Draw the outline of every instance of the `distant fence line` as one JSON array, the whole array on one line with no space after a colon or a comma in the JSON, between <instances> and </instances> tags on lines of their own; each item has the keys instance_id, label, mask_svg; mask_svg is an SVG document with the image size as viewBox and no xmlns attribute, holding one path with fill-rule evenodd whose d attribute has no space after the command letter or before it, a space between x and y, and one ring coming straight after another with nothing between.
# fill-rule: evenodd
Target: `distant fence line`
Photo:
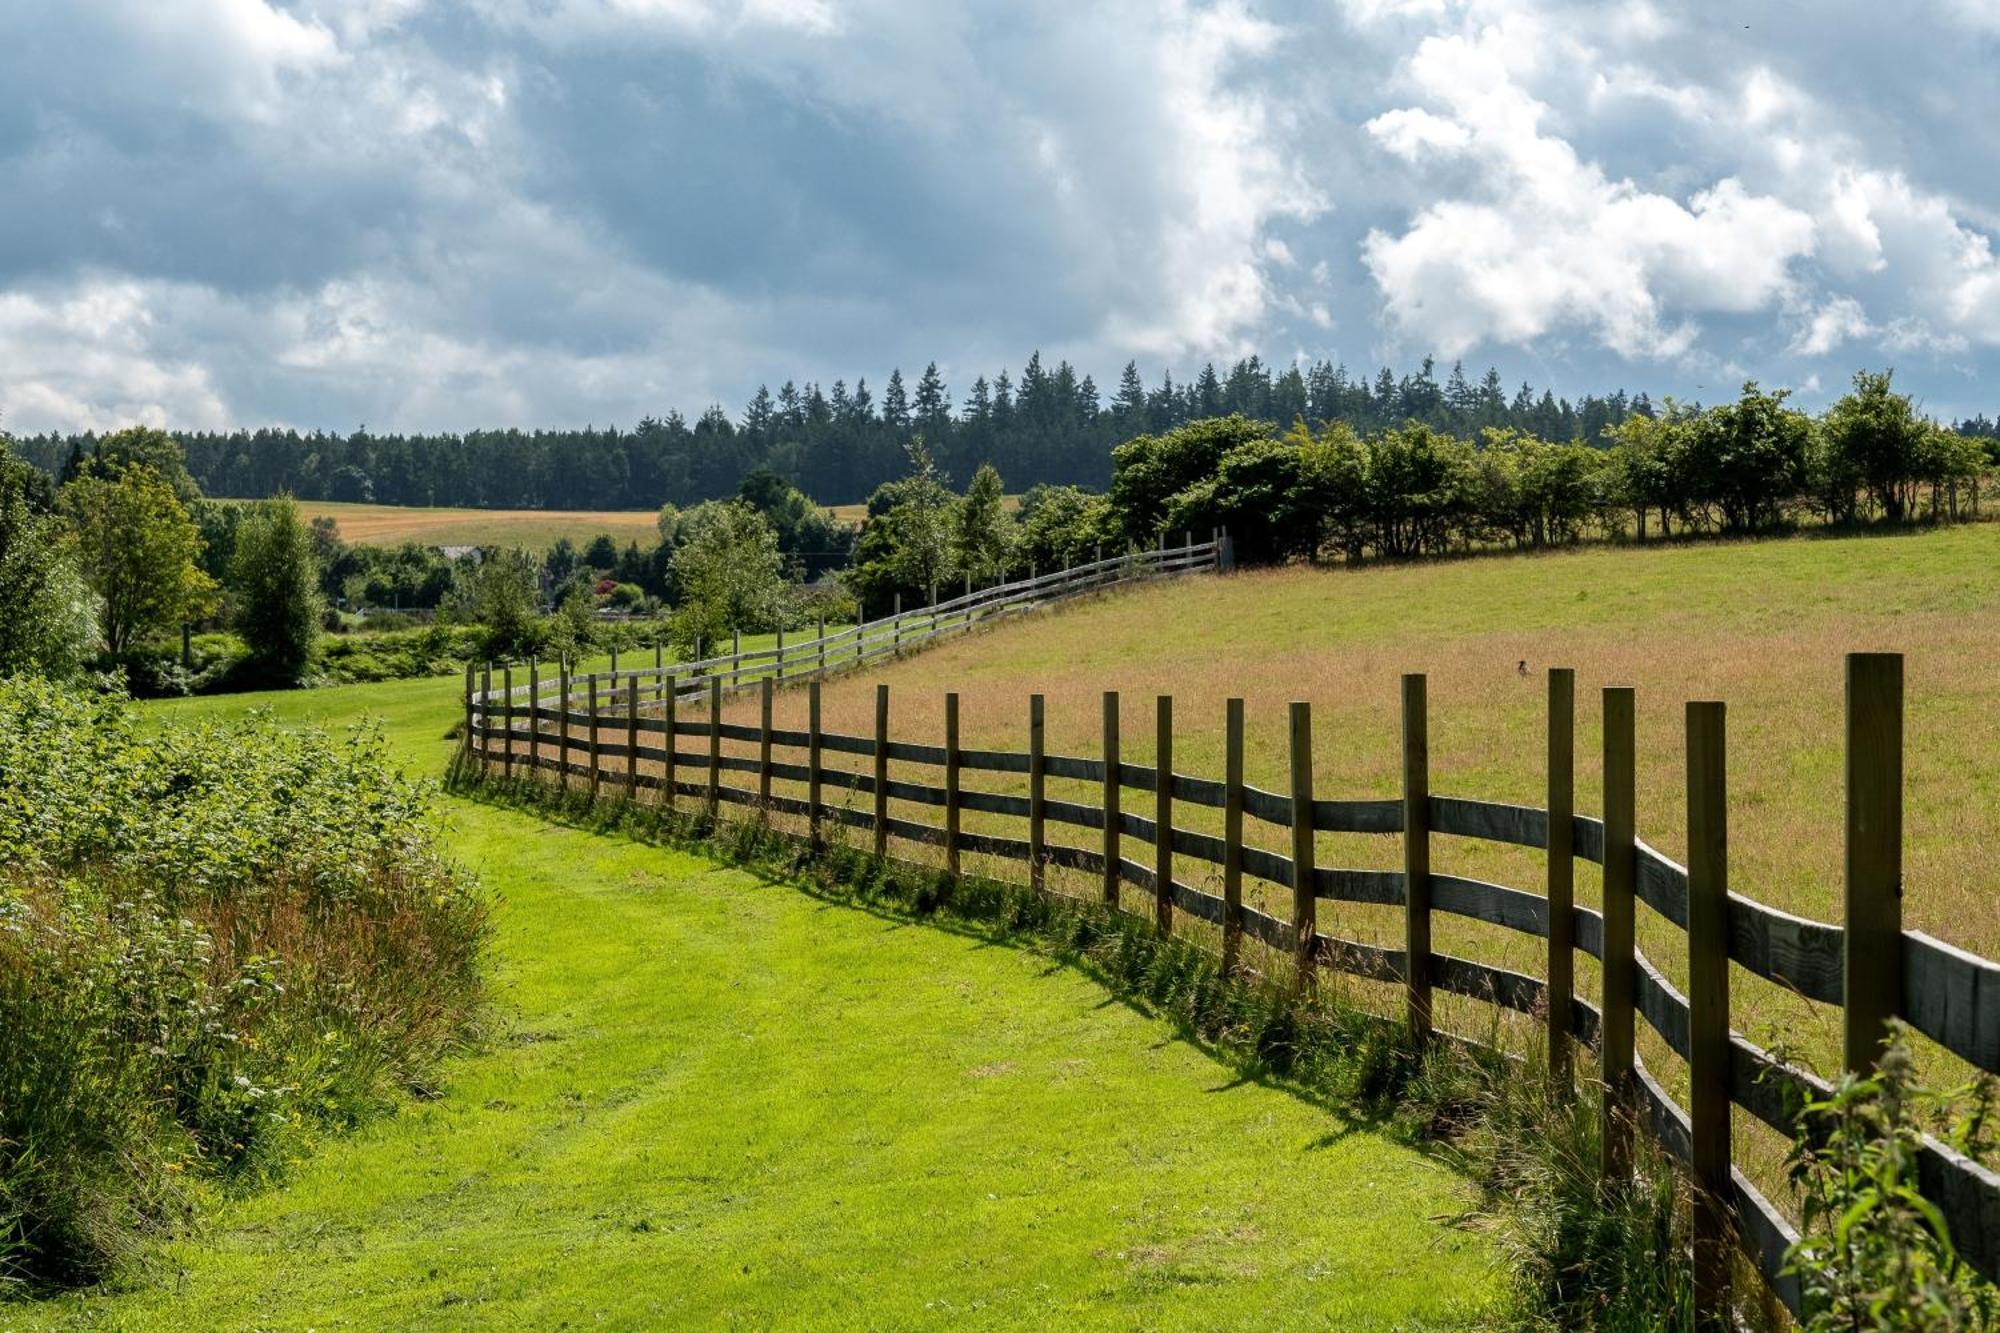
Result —
<instances>
[{"instance_id":1,"label":"distant fence line","mask_svg":"<svg viewBox=\"0 0 2000 1333\"><path fill-rule=\"evenodd\" d=\"M942 849L947 874L960 875L967 854L1024 864L1026 884L1043 892L1049 866L1095 876L1106 904L1137 888L1163 933L1188 916L1219 928L1224 963L1239 966L1245 935L1289 959L1303 981L1319 966L1401 986L1406 1023L1419 1042L1433 1036L1433 992L1465 996L1546 1020L1551 1068L1568 1087L1576 1043L1594 1048L1605 1093L1601 1168L1608 1178L1629 1175L1632 1127L1643 1126L1690 1174L1698 1202L1693 1221L1697 1318L1709 1326L1728 1308L1733 1246L1741 1244L1775 1294L1796 1314L1800 1284L1780 1270L1796 1229L1733 1163L1730 1105L1791 1136L1803 1103L1832 1091L1825 1079L1764 1052L1730 1028L1729 964L1842 1010L1845 1067L1871 1069L1894 1016L1982 1070L2000 1074L2000 966L1901 925L1903 666L1900 654L1851 654L1847 661L1847 782L1845 927L1794 916L1729 891L1724 704L1686 705L1688 866L1678 865L1636 836L1635 691L1617 686L1602 691L1605 810L1600 818L1574 812L1574 673L1560 668L1547 676L1547 806L1529 807L1432 794L1425 676L1402 677L1402 798L1328 801L1314 792L1310 704L1290 704L1290 790L1266 792L1243 781L1244 704L1228 701L1223 780L1174 772L1172 696L1157 699L1156 765L1120 762L1118 693L1105 693L1101 758L1045 753L1043 695L1028 697L1025 752L961 748L956 693L945 695L944 746L894 740L887 685L877 684L873 736L823 732L819 680L810 681L806 731L773 727L773 671L760 675L761 719L754 727L722 721L722 697L757 653L699 662L704 718L677 715L678 687L659 689L646 672L619 673L612 693L585 692L585 706L515 708L513 693L476 689L468 672L466 756L485 770L546 770L636 799L643 790L670 805L690 797L712 818L724 803L803 819L815 846L831 824L867 830L879 856L896 840ZM1929 1136L1919 1160L1921 1188L1948 1220L1958 1252L1990 1279L2000 1274L2000 1176ZM1547 940L1546 975L1540 978L1432 950L1433 914L1450 913ZM1546 851L1543 894L1430 870L1432 839L1441 834ZM1319 900L1402 908L1405 947L1390 949L1320 932ZM1318 866L1315 832L1391 835L1402 842L1402 871ZM1683 996L1634 944L1638 901L1686 933L1690 990ZM1689 1106L1677 1105L1634 1051L1635 1016L1688 1063ZM1288 918L1243 903L1245 876L1291 892ZM1573 902L1575 861L1603 867L1602 910ZM1244 843L1245 817L1290 832L1290 857ZM1221 811L1222 836L1173 827L1176 803ZM1027 796L965 789L965 772L1026 776ZM1601 962L1597 1003L1573 992L1575 949ZM1220 867L1223 893L1209 894L1174 877L1188 861ZM1050 823L1100 832L1098 849L1050 842ZM1050 778L1095 785L1095 803L1051 798ZM966 811L998 816L1023 837L965 830ZM943 785L890 778L890 762L938 770ZM891 815L890 801L942 810L942 824ZM1123 838L1151 844L1150 866L1123 856ZM1125 809L1128 790L1151 798L1151 816ZM827 789L869 799L866 809L826 800ZM829 753L866 761L867 772L828 764ZM725 784L724 772L753 774L755 789ZM805 789L802 798L773 792L774 781ZM678 750L681 736L706 741L702 751ZM754 748L752 754L724 753L724 741ZM649 684L662 714L647 715Z\"/></svg>"}]
</instances>

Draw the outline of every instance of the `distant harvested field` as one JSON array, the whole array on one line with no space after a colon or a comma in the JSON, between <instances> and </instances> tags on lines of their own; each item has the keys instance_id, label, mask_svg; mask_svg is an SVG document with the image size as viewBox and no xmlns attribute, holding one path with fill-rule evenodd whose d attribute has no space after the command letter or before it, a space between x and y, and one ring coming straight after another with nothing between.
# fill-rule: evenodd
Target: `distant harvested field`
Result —
<instances>
[{"instance_id":1,"label":"distant harvested field","mask_svg":"<svg viewBox=\"0 0 2000 1333\"><path fill-rule=\"evenodd\" d=\"M646 546L657 541L657 511L574 511L407 507L324 501L300 501L300 508L308 518L333 517L344 540L357 545L388 546L413 541L429 545L512 545L543 551L565 536L580 546L601 534L608 534L621 545L635 540Z\"/></svg>"}]
</instances>

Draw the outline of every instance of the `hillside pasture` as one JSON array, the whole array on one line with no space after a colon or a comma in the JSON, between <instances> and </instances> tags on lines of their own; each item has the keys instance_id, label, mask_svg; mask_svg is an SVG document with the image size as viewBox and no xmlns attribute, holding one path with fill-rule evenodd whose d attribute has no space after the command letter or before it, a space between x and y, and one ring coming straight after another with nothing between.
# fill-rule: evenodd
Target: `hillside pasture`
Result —
<instances>
[{"instance_id":1,"label":"hillside pasture","mask_svg":"<svg viewBox=\"0 0 2000 1333\"><path fill-rule=\"evenodd\" d=\"M1577 671L1577 810L1601 809L1601 687L1628 684L1638 691L1639 835L1676 859L1684 853L1684 703L1694 698L1727 701L1731 888L1785 910L1838 922L1842 899L1844 654L1854 650L1907 653L1906 924L1965 948L2000 957L2000 759L2000 528L1990 524L1921 533L1619 548L1348 570L1293 568L1168 583L1054 610L826 686L823 723L829 732L872 735L876 679L890 684L893 739L941 744L945 691L960 692L963 746L1026 751L1030 692L1046 695L1048 753L1099 756L1102 690L1122 691L1122 760L1152 763L1155 695L1174 695L1177 771L1220 779L1225 699L1247 700L1247 781L1279 794L1288 789L1286 704L1312 703L1314 794L1322 800L1400 796L1399 675L1428 673L1431 792L1528 805L1544 804L1546 669L1564 665ZM1839 1015L1734 968L1732 1014L1739 1031L1825 1071L1838 1067ZM1540 940L1442 913L1434 919L1436 949L1540 976L1545 966ZM1541 892L1542 853L1438 836L1432 869ZM1400 948L1400 909L1321 902L1318 924L1326 932ZM1401 846L1393 835L1320 835L1318 865L1400 870ZM1468 1034L1524 1041L1527 1022L1466 1000L1440 996L1440 1022ZM1684 936L1647 908L1639 913L1639 945L1678 987L1687 986ZM1744 1159L1772 1181L1779 1148L1738 1113ZM1642 1026L1641 1052L1673 1091L1684 1087L1678 1060ZM1290 890L1247 882L1246 900L1285 917ZM1093 784L1051 780L1049 797L1094 806L1102 796ZM804 726L804 691L786 691L776 705L779 728ZM1181 858L1179 878L1219 893L1219 869ZM1220 813L1181 805L1177 825L1217 835ZM1348 979L1339 983L1379 1008L1398 1004L1394 989ZM1247 841L1285 854L1288 833L1246 820ZM1024 795L1025 778L977 773L967 787ZM1022 837L1020 821L968 813L965 828ZM1050 840L1095 849L1100 833L1051 824ZM1577 901L1599 903L1596 867L1577 866ZM1594 997L1601 983L1594 962L1577 957L1578 993ZM937 823L935 808L892 800L892 817ZM896 762L891 778L937 784L937 769ZM729 721L755 723L753 699L728 704ZM1964 1068L1932 1051L1932 1073L1955 1080ZM1066 873L1055 878L1075 893L1096 893L1096 882ZM1152 797L1127 791L1125 809L1150 818ZM1149 866L1153 849L1127 838L1122 855Z\"/></svg>"}]
</instances>

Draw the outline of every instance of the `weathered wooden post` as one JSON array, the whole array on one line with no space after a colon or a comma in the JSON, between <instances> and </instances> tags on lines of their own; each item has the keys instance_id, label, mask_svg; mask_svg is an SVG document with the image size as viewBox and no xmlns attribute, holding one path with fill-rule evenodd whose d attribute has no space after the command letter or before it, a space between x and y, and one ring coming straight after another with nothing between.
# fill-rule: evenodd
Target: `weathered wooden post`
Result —
<instances>
[{"instance_id":1,"label":"weathered wooden post","mask_svg":"<svg viewBox=\"0 0 2000 1333\"><path fill-rule=\"evenodd\" d=\"M960 876L960 823L959 696L957 692L948 692L945 697L944 774L945 804L945 849L948 874L955 880Z\"/></svg>"},{"instance_id":2,"label":"weathered wooden post","mask_svg":"<svg viewBox=\"0 0 2000 1333\"><path fill-rule=\"evenodd\" d=\"M670 809L676 808L678 803L677 757L677 718L678 682L669 674L664 678L664 754L663 787L666 803Z\"/></svg>"},{"instance_id":3,"label":"weathered wooden post","mask_svg":"<svg viewBox=\"0 0 2000 1333\"><path fill-rule=\"evenodd\" d=\"M894 595L892 627L892 656L900 657L903 627L902 616L902 595L899 589Z\"/></svg>"},{"instance_id":4,"label":"weathered wooden post","mask_svg":"<svg viewBox=\"0 0 2000 1333\"><path fill-rule=\"evenodd\" d=\"M1316 934L1315 833L1314 829L1310 705L1302 700L1290 704L1290 798L1294 941L1295 983L1301 990L1312 986Z\"/></svg>"},{"instance_id":5,"label":"weathered wooden post","mask_svg":"<svg viewBox=\"0 0 2000 1333\"><path fill-rule=\"evenodd\" d=\"M1045 751L1044 696L1038 692L1029 697L1029 863L1031 888L1037 892L1043 891L1045 882L1046 852L1045 805Z\"/></svg>"},{"instance_id":6,"label":"weathered wooden post","mask_svg":"<svg viewBox=\"0 0 2000 1333\"><path fill-rule=\"evenodd\" d=\"M1603 689L1603 770L1604 774L1602 1012L1600 1027L1600 1078L1603 1085L1600 1161L1603 1176L1609 1180L1624 1181L1631 1172L1631 1138L1635 1115L1634 1082L1635 891L1637 874L1635 696L1630 686Z\"/></svg>"},{"instance_id":7,"label":"weathered wooden post","mask_svg":"<svg viewBox=\"0 0 2000 1333\"><path fill-rule=\"evenodd\" d=\"M1115 906L1119 899L1121 872L1121 850L1120 807L1121 789L1119 743L1119 697L1117 691L1104 691L1102 708L1103 748L1103 867L1102 898L1106 904Z\"/></svg>"},{"instance_id":8,"label":"weathered wooden post","mask_svg":"<svg viewBox=\"0 0 2000 1333\"><path fill-rule=\"evenodd\" d=\"M820 675L825 673L827 664L825 615L823 611L817 616L817 670Z\"/></svg>"},{"instance_id":9,"label":"weathered wooden post","mask_svg":"<svg viewBox=\"0 0 2000 1333\"><path fill-rule=\"evenodd\" d=\"M568 657L566 653L559 657L559 693L558 734L559 754L558 771L561 786L566 792L570 785L571 745L570 704L573 683L570 673Z\"/></svg>"},{"instance_id":10,"label":"weathered wooden post","mask_svg":"<svg viewBox=\"0 0 2000 1333\"><path fill-rule=\"evenodd\" d=\"M656 633L654 647L654 676L656 699L660 697L665 685L664 656L664 650L662 641Z\"/></svg>"},{"instance_id":11,"label":"weathered wooden post","mask_svg":"<svg viewBox=\"0 0 2000 1333\"><path fill-rule=\"evenodd\" d=\"M722 678L712 673L709 678L708 756L706 806L708 820L712 823L719 819L722 727Z\"/></svg>"},{"instance_id":12,"label":"weathered wooden post","mask_svg":"<svg viewBox=\"0 0 2000 1333\"><path fill-rule=\"evenodd\" d=\"M610 658L611 692L615 697L616 689L616 678L618 671L619 647L614 643L610 649Z\"/></svg>"},{"instance_id":13,"label":"weathered wooden post","mask_svg":"<svg viewBox=\"0 0 2000 1333\"><path fill-rule=\"evenodd\" d=\"M821 682L815 679L808 683L808 814L810 843L814 850L823 849L822 804L823 741L821 713Z\"/></svg>"},{"instance_id":14,"label":"weathered wooden post","mask_svg":"<svg viewBox=\"0 0 2000 1333\"><path fill-rule=\"evenodd\" d=\"M785 657L785 628L781 621L777 627L776 638L775 677L781 683L784 677Z\"/></svg>"},{"instance_id":15,"label":"weathered wooden post","mask_svg":"<svg viewBox=\"0 0 2000 1333\"><path fill-rule=\"evenodd\" d=\"M1697 1329L1727 1330L1733 1327L1730 1312L1732 1253L1729 1216L1731 1149L1729 1078L1728 894L1725 705L1719 702L1691 702L1686 705L1686 747L1689 992L1689 1111L1696 1199L1693 1216L1694 1315Z\"/></svg>"},{"instance_id":16,"label":"weathered wooden post","mask_svg":"<svg viewBox=\"0 0 2000 1333\"><path fill-rule=\"evenodd\" d=\"M772 775L772 742L774 683L771 677L766 676L759 680L760 719L759 724L758 794L761 816L767 819L771 797Z\"/></svg>"},{"instance_id":17,"label":"weathered wooden post","mask_svg":"<svg viewBox=\"0 0 2000 1333\"><path fill-rule=\"evenodd\" d=\"M468 763L474 754L475 709L474 699L475 691L475 664L469 659L465 665L463 698L464 702L464 719L462 753Z\"/></svg>"},{"instance_id":18,"label":"weathered wooden post","mask_svg":"<svg viewBox=\"0 0 2000 1333\"><path fill-rule=\"evenodd\" d=\"M636 672L628 676L626 683L626 739L627 753L626 798L629 804L636 802L638 789L639 739L639 680Z\"/></svg>"},{"instance_id":19,"label":"weathered wooden post","mask_svg":"<svg viewBox=\"0 0 2000 1333\"><path fill-rule=\"evenodd\" d=\"M873 819L874 851L877 858L886 856L888 844L888 781L889 712L889 686L885 683L878 683L876 692L875 733L873 752Z\"/></svg>"},{"instance_id":20,"label":"weathered wooden post","mask_svg":"<svg viewBox=\"0 0 2000 1333\"><path fill-rule=\"evenodd\" d=\"M1238 963L1242 930L1242 912L1241 908L1244 794L1244 701L1238 697L1226 701L1226 753L1225 772L1223 890L1224 901L1223 956L1225 973L1233 973Z\"/></svg>"},{"instance_id":21,"label":"weathered wooden post","mask_svg":"<svg viewBox=\"0 0 2000 1333\"><path fill-rule=\"evenodd\" d=\"M1173 899L1172 895L1174 864L1172 837L1173 725L1173 696L1162 694L1156 700L1155 878L1156 927L1163 935L1172 933Z\"/></svg>"},{"instance_id":22,"label":"weathered wooden post","mask_svg":"<svg viewBox=\"0 0 2000 1333\"><path fill-rule=\"evenodd\" d=\"M732 627L731 636L731 649L730 682L732 687L739 683L743 672L740 628Z\"/></svg>"},{"instance_id":23,"label":"weathered wooden post","mask_svg":"<svg viewBox=\"0 0 2000 1333\"><path fill-rule=\"evenodd\" d=\"M1419 1043L1429 1040L1432 1030L1430 849L1429 788L1426 677L1418 672L1402 676L1404 861L1406 925L1406 1012L1410 1035Z\"/></svg>"},{"instance_id":24,"label":"weathered wooden post","mask_svg":"<svg viewBox=\"0 0 2000 1333\"><path fill-rule=\"evenodd\" d=\"M501 717L505 748L503 752L502 763L503 778L510 781L513 775L514 749L514 707L511 662L503 665L502 691L503 695Z\"/></svg>"},{"instance_id":25,"label":"weathered wooden post","mask_svg":"<svg viewBox=\"0 0 2000 1333\"><path fill-rule=\"evenodd\" d=\"M1865 1074L1875 1068L1888 1035L1888 1023L1900 1007L1902 984L1903 659L1901 654L1855 653L1847 657L1846 734L1845 942L1843 972L1843 1025L1844 1069Z\"/></svg>"},{"instance_id":26,"label":"weathered wooden post","mask_svg":"<svg viewBox=\"0 0 2000 1333\"><path fill-rule=\"evenodd\" d=\"M532 775L539 770L541 745L540 738L541 713L538 662L532 655L528 662L529 674L528 686L529 740L528 766Z\"/></svg>"},{"instance_id":27,"label":"weathered wooden post","mask_svg":"<svg viewBox=\"0 0 2000 1333\"><path fill-rule=\"evenodd\" d=\"M1546 891L1548 923L1546 976L1548 1057L1550 1075L1558 1091L1566 1095L1571 1086L1571 999L1574 992L1574 671L1556 667L1548 673Z\"/></svg>"},{"instance_id":28,"label":"weathered wooden post","mask_svg":"<svg viewBox=\"0 0 2000 1333\"><path fill-rule=\"evenodd\" d=\"M601 778L598 693L598 676L592 672L588 677L588 729L589 795L594 802L599 793Z\"/></svg>"}]
</instances>

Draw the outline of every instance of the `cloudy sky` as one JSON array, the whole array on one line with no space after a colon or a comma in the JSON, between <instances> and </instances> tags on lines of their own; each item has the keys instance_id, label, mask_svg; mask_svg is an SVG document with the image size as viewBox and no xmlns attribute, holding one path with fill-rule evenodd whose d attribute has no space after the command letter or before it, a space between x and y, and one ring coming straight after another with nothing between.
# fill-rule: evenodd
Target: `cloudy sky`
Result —
<instances>
[{"instance_id":1,"label":"cloudy sky","mask_svg":"<svg viewBox=\"0 0 2000 1333\"><path fill-rule=\"evenodd\" d=\"M0 426L19 432L128 423L459 429L486 424L630 424L644 414L741 402L760 380L870 378L937 359L955 389L1041 348L1110 382L1129 357L1153 379L1244 354L1411 366L1428 351L1572 393L1618 386L1713 399L1751 376L1823 402L1858 365L1889 366L1941 416L2000 409L2000 79L2000 0L1694 4L1487 0L5 0L0 28Z\"/></svg>"}]
</instances>

